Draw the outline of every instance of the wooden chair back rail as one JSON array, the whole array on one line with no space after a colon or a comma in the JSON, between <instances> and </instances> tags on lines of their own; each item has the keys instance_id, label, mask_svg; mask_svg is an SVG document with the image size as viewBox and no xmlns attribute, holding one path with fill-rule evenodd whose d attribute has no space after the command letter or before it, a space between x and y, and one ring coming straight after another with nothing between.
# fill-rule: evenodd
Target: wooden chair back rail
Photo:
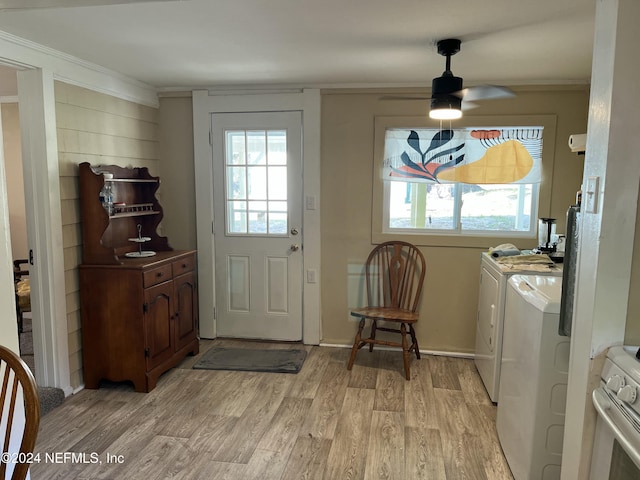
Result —
<instances>
[{"instance_id":1,"label":"wooden chair back rail","mask_svg":"<svg viewBox=\"0 0 640 480\"><path fill-rule=\"evenodd\" d=\"M3 446L2 453L8 453L10 445L14 419L14 413L17 406L19 390L22 390L25 414L25 423L20 444L19 454L10 480L21 480L26 477L30 464L26 462L28 453L32 453L35 446L40 420L40 406L35 379L27 366L15 353L3 346L0 346L0 371L3 371L2 396L0 403L0 416L7 421L3 423L4 428L2 444ZM0 478L6 478L7 463L3 461L0 464Z\"/></svg>"},{"instance_id":2,"label":"wooden chair back rail","mask_svg":"<svg viewBox=\"0 0 640 480\"><path fill-rule=\"evenodd\" d=\"M407 249L410 244L403 242L387 242L372 251L367 260L365 269L367 280L366 284L367 290L368 305L400 308L414 313L417 309L425 275L424 258L419 250L415 247Z\"/></svg>"},{"instance_id":3,"label":"wooden chair back rail","mask_svg":"<svg viewBox=\"0 0 640 480\"><path fill-rule=\"evenodd\" d=\"M403 351L403 359L406 380L410 379L409 353L414 352L417 358L420 358L419 348L413 324L418 320L417 310L421 295L426 271L426 263L423 255L415 246L407 242L393 241L383 243L375 247L368 256L365 266L366 287L368 307L352 310L351 315L360 318L358 327L347 368L352 369L358 350L364 346L369 344L369 352L373 350L374 345L401 347ZM376 338L376 331L400 333L402 339L401 343ZM401 327L397 329L377 325L378 321L394 322ZM369 338L363 338L362 334L367 319L371 322ZM408 345L407 332L410 336L412 344Z\"/></svg>"}]
</instances>

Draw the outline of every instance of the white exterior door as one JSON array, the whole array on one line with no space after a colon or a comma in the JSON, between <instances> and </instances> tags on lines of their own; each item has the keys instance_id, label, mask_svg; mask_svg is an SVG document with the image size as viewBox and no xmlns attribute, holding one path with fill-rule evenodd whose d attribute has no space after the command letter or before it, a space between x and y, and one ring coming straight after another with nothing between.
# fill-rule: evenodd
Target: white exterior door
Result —
<instances>
[{"instance_id":1,"label":"white exterior door","mask_svg":"<svg viewBox=\"0 0 640 480\"><path fill-rule=\"evenodd\" d=\"M297 341L302 339L302 119L301 112L240 113L212 113L214 231L217 332L219 336Z\"/></svg>"}]
</instances>

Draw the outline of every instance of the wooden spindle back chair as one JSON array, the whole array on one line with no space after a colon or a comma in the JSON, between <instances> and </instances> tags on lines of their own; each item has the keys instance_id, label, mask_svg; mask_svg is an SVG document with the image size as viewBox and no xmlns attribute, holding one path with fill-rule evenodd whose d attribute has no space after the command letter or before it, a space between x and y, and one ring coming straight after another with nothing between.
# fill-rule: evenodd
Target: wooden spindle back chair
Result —
<instances>
[{"instance_id":1,"label":"wooden spindle back chair","mask_svg":"<svg viewBox=\"0 0 640 480\"><path fill-rule=\"evenodd\" d=\"M0 417L2 428L2 457L5 461L5 453L15 454L15 461L10 462L15 466L10 480L21 480L25 479L30 465L28 456L34 451L40 420L40 405L37 388L34 376L28 367L20 357L4 346L0 346L0 375L2 379L2 385L0 405ZM20 394L22 392L22 400L24 407L24 429L16 421L16 410L19 406ZM12 441L12 435L21 434L19 451L10 450L10 444L17 445L17 440ZM6 478L8 464L0 460L0 478Z\"/></svg>"},{"instance_id":2,"label":"wooden spindle back chair","mask_svg":"<svg viewBox=\"0 0 640 480\"><path fill-rule=\"evenodd\" d=\"M370 353L376 344L402 348L405 374L406 379L410 381L410 367L409 362L410 352L413 351L418 359L420 358L419 348L413 325L418 321L417 309L421 297L426 270L426 262L422 253L411 243L399 241L389 241L376 246L368 256L365 266L365 277L367 293L367 307L352 310L351 315L360 319L347 369L352 369L358 350L368 344ZM376 339L377 331L401 333L401 342ZM370 334L366 339L361 336L367 319L371 321ZM392 322L399 324L399 328L378 325L378 321ZM407 329L413 342L409 345L407 337Z\"/></svg>"}]
</instances>

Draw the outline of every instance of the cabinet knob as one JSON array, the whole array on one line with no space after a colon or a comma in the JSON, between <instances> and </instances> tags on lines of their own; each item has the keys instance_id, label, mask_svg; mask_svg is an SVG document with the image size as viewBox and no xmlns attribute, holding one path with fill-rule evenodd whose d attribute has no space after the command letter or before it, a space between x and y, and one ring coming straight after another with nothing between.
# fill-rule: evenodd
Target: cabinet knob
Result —
<instances>
[{"instance_id":1,"label":"cabinet knob","mask_svg":"<svg viewBox=\"0 0 640 480\"><path fill-rule=\"evenodd\" d=\"M160 278L161 276L162 278L163 274L162 272L158 272L157 274L156 272L156 277Z\"/></svg>"}]
</instances>

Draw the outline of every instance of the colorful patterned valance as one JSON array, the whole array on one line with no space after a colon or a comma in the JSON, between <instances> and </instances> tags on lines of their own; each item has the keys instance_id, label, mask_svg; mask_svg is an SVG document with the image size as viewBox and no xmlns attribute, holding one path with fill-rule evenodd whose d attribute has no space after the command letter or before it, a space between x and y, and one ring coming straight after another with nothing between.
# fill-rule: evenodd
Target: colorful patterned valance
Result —
<instances>
[{"instance_id":1,"label":"colorful patterned valance","mask_svg":"<svg viewBox=\"0 0 640 480\"><path fill-rule=\"evenodd\" d=\"M387 129L385 133L385 145L383 169L383 179L388 180L414 182L485 184L520 183L541 183L542 127L511 127L479 128L469 127L449 130L429 129Z\"/></svg>"}]
</instances>

